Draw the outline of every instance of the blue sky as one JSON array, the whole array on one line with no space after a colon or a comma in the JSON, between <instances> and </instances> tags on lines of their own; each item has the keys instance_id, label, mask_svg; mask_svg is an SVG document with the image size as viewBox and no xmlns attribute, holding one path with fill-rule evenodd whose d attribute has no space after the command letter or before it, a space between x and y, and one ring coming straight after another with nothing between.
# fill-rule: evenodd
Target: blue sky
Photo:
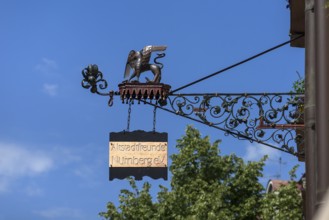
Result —
<instances>
[{"instance_id":1,"label":"blue sky","mask_svg":"<svg viewBox=\"0 0 329 220\"><path fill-rule=\"evenodd\" d=\"M2 83L0 89L1 102L0 115L0 220L32 219L71 220L99 219L98 213L105 210L107 201L117 202L120 189L128 186L125 180L108 181L108 133L121 131L127 127L127 105L121 104L119 98L115 96L114 107L107 108L107 98L93 95L81 87L81 70L89 64L97 64L109 84L109 89L117 90L117 84L123 80L123 73L127 55L131 49L139 50L147 45L167 45L166 57L162 59L164 65L162 81L176 88L262 51L289 39L289 11L285 0L218 1L214 0L200 1L195 0L167 1L136 1L74 0L68 1L34 0L28 1L2 0L0 10L0 58ZM302 76L304 72L304 50L286 46L275 51L204 82L186 89L181 92L289 92L293 82L298 79L297 70ZM204 135L210 135L212 140L223 139L220 148L223 154L233 153L250 160L258 159L264 154L270 154L263 183L281 171L282 177L287 178L287 172L297 163L297 159L269 148L228 137L221 132L162 111L157 111L157 130L169 134L169 154L175 153L175 140L183 135L187 124L193 124ZM131 130L152 130L152 108L145 105L134 105L132 111ZM152 183L155 194L158 184L169 186L169 181L146 179ZM284 163L280 166L278 161L281 156Z\"/></svg>"}]
</instances>

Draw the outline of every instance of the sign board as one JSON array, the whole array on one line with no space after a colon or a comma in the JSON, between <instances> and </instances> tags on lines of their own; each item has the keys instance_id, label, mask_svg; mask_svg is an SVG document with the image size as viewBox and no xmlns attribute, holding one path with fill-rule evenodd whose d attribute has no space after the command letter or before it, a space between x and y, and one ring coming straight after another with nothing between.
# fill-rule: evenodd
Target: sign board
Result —
<instances>
[{"instance_id":1,"label":"sign board","mask_svg":"<svg viewBox=\"0 0 329 220\"><path fill-rule=\"evenodd\" d=\"M154 179L162 178L167 180L167 169L168 165L167 150L168 148L167 143L168 137L167 133L147 132L139 130L140 131L111 133L110 132L109 154L109 167L110 181L116 178L123 179L129 176L134 176L136 180L141 180L143 176L148 176Z\"/></svg>"},{"instance_id":2,"label":"sign board","mask_svg":"<svg viewBox=\"0 0 329 220\"><path fill-rule=\"evenodd\" d=\"M110 167L167 167L167 142L114 142L114 141L110 143Z\"/></svg>"}]
</instances>

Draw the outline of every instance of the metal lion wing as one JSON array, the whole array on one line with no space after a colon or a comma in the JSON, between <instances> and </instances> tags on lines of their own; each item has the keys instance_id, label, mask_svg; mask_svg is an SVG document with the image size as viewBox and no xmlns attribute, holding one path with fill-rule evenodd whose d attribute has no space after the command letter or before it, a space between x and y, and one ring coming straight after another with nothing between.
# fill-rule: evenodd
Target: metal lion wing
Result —
<instances>
[{"instance_id":1,"label":"metal lion wing","mask_svg":"<svg viewBox=\"0 0 329 220\"><path fill-rule=\"evenodd\" d=\"M153 45L148 45L150 46L145 46L142 51L143 56L144 55L147 55L153 52L158 51L165 51L167 47L168 46L162 45L157 46Z\"/></svg>"},{"instance_id":2,"label":"metal lion wing","mask_svg":"<svg viewBox=\"0 0 329 220\"><path fill-rule=\"evenodd\" d=\"M127 60L124 74L124 78L128 78L129 77L132 66L133 65L131 65L134 60L134 56L136 52L135 50L131 50L128 56Z\"/></svg>"}]
</instances>

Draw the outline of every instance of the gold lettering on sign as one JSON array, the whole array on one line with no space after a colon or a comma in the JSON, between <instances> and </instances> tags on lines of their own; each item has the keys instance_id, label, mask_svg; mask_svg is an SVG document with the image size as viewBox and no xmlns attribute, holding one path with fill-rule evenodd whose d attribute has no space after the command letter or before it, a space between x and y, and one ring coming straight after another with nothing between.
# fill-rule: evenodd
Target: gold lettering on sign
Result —
<instances>
[{"instance_id":1,"label":"gold lettering on sign","mask_svg":"<svg viewBox=\"0 0 329 220\"><path fill-rule=\"evenodd\" d=\"M167 167L167 142L109 142L109 166L112 167Z\"/></svg>"}]
</instances>

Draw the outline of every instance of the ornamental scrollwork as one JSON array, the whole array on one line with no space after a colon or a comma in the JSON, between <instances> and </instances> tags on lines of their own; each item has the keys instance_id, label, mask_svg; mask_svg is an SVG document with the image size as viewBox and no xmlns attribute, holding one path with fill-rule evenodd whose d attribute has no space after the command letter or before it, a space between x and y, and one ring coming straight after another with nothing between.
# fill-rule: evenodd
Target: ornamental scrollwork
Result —
<instances>
[{"instance_id":1,"label":"ornamental scrollwork","mask_svg":"<svg viewBox=\"0 0 329 220\"><path fill-rule=\"evenodd\" d=\"M285 151L296 155L295 146L303 144L303 94L275 93L270 94L194 94L172 95L168 97L169 103L168 108L171 108L176 114L187 117L193 117L201 121L205 124L218 127L225 131L227 135L231 135L241 139L246 139L261 143L269 143L272 145L278 146Z\"/></svg>"}]
</instances>

